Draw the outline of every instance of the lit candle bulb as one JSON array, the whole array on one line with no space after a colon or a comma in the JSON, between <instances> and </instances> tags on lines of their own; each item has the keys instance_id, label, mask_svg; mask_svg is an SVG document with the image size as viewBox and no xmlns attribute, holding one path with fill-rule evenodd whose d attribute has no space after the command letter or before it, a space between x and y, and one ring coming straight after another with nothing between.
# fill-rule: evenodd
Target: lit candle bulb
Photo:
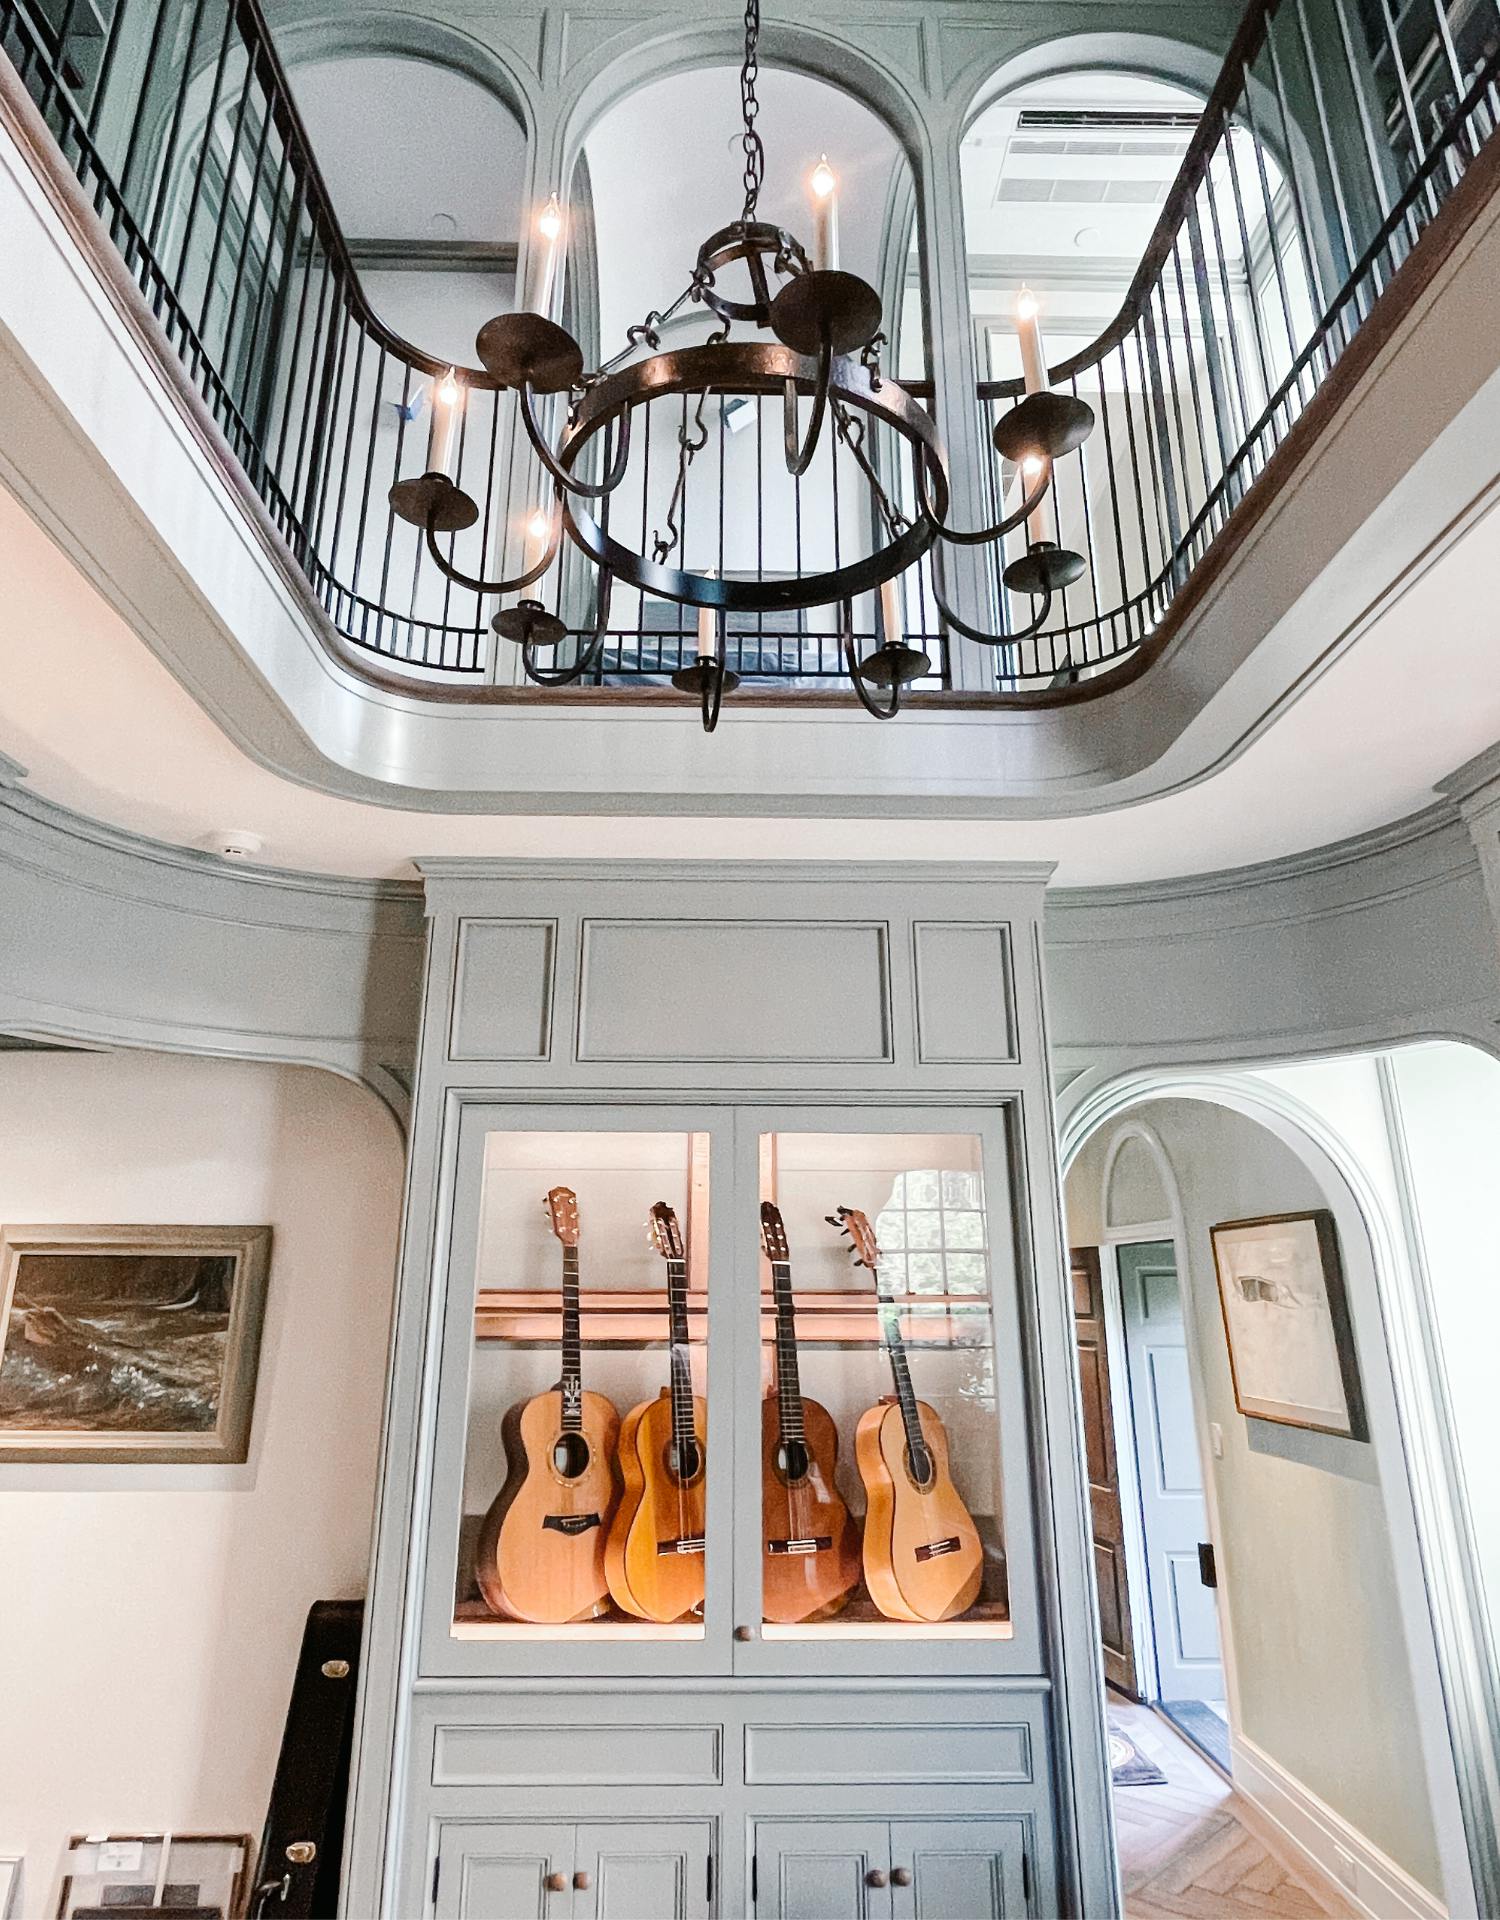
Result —
<instances>
[{"instance_id":1,"label":"lit candle bulb","mask_svg":"<svg viewBox=\"0 0 1500 1920\"><path fill-rule=\"evenodd\" d=\"M816 270L837 270L839 263L838 203L837 178L824 154L810 176L810 183L813 205L813 265Z\"/></svg>"},{"instance_id":2,"label":"lit candle bulb","mask_svg":"<svg viewBox=\"0 0 1500 1920\"><path fill-rule=\"evenodd\" d=\"M431 417L427 470L453 478L458 429L462 414L462 390L456 379L456 370L451 367L441 381L434 384L430 391Z\"/></svg>"},{"instance_id":3,"label":"lit candle bulb","mask_svg":"<svg viewBox=\"0 0 1500 1920\"><path fill-rule=\"evenodd\" d=\"M880 588L880 596L883 638L886 645L894 645L904 642L904 626L900 590L896 578L883 581Z\"/></svg>"},{"instance_id":4,"label":"lit candle bulb","mask_svg":"<svg viewBox=\"0 0 1500 1920\"><path fill-rule=\"evenodd\" d=\"M1039 323L1039 303L1034 293L1023 285L1017 299L1015 314L1025 388L1027 394L1047 389L1047 379Z\"/></svg>"},{"instance_id":5,"label":"lit candle bulb","mask_svg":"<svg viewBox=\"0 0 1500 1920\"><path fill-rule=\"evenodd\" d=\"M537 228L542 241L537 250L538 261L530 310L550 318L555 286L559 246L565 223L563 211L557 195L553 193L537 219Z\"/></svg>"},{"instance_id":6,"label":"lit candle bulb","mask_svg":"<svg viewBox=\"0 0 1500 1920\"><path fill-rule=\"evenodd\" d=\"M551 517L539 507L531 516L526 525L526 532L539 552L545 545L551 533Z\"/></svg>"}]
</instances>

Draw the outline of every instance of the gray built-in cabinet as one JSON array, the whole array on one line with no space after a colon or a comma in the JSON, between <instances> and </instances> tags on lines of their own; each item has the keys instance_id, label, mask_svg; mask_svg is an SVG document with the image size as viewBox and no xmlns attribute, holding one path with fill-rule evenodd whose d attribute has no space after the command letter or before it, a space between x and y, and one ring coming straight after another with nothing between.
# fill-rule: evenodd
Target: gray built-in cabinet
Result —
<instances>
[{"instance_id":1,"label":"gray built-in cabinet","mask_svg":"<svg viewBox=\"0 0 1500 1920\"><path fill-rule=\"evenodd\" d=\"M425 864L430 946L359 1731L344 1911L444 1920L964 1920L1114 1911L1101 1700L1078 1457L1071 1313L1061 1249L1037 939L1045 871L1017 866L446 862ZM606 1592L581 1551L536 1603L542 1559L484 1517L516 1462L507 1413L571 1380L654 1461L653 1417L691 1466L653 1508L647 1557L630 1558L617 1481L541 1523L553 1534L616 1542ZM945 1435L959 1518L923 1484L916 1510L931 1617L894 1617L906 1600L860 1560L860 1527L879 1538L862 1472L903 1418L887 1344L898 1335L914 1393ZM830 1508L812 1511L783 1473L787 1329L803 1395L825 1409L839 1448ZM826 1215L854 1208L880 1240L879 1285ZM576 1362L561 1353L565 1278L579 1303ZM799 1599L803 1565L833 1581L826 1607ZM785 1257L761 1236L766 1203L783 1226ZM688 1594L678 1615L651 1595Z\"/></svg>"}]
</instances>

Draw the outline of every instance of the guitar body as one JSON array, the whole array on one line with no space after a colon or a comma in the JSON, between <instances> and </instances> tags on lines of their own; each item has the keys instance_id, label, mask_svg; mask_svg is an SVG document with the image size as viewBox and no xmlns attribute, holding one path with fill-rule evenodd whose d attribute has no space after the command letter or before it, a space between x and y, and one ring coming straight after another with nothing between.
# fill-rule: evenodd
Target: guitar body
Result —
<instances>
[{"instance_id":1,"label":"guitar body","mask_svg":"<svg viewBox=\"0 0 1500 1920\"><path fill-rule=\"evenodd\" d=\"M863 1543L863 1569L868 1592L881 1613L891 1619L935 1623L963 1613L977 1598L982 1580L983 1552L977 1529L954 1485L949 1471L947 1435L939 1416L925 1401L916 1403L921 1429L933 1465L928 1488L920 1489L909 1468L905 1430L898 1402L889 1399L866 1411L856 1430L856 1460L868 1498Z\"/></svg>"},{"instance_id":2,"label":"guitar body","mask_svg":"<svg viewBox=\"0 0 1500 1920\"><path fill-rule=\"evenodd\" d=\"M595 1618L608 1609L605 1546L618 1501L615 1455L620 1424L614 1405L598 1392L583 1392L580 1431L562 1434L563 1393L555 1389L518 1404L507 1413L502 1427L508 1466L507 1480L481 1523L476 1550L476 1575L483 1598L493 1611L514 1619L545 1624L561 1624ZM559 1447L563 1452L571 1472L560 1470Z\"/></svg>"},{"instance_id":3,"label":"guitar body","mask_svg":"<svg viewBox=\"0 0 1500 1920\"><path fill-rule=\"evenodd\" d=\"M801 1399L806 1471L790 1482L782 1468L781 1408L774 1392L763 1400L762 1445L763 1558L762 1599L764 1619L777 1623L793 1623L829 1617L843 1608L861 1576L860 1532L834 1482L839 1443L833 1418L819 1402ZM790 1538L819 1541L817 1550L794 1553L774 1550Z\"/></svg>"},{"instance_id":4,"label":"guitar body","mask_svg":"<svg viewBox=\"0 0 1500 1920\"><path fill-rule=\"evenodd\" d=\"M663 1623L677 1621L702 1608L705 1589L705 1557L702 1544L705 1527L706 1410L702 1397L692 1397L692 1414L698 1454L695 1473L680 1482L671 1465L674 1432L672 1394L664 1389L657 1398L635 1407L622 1422L618 1452L624 1490L605 1546L604 1567L610 1593L620 1608L638 1618ZM699 1542L695 1550L662 1552L662 1544L683 1540Z\"/></svg>"}]
</instances>

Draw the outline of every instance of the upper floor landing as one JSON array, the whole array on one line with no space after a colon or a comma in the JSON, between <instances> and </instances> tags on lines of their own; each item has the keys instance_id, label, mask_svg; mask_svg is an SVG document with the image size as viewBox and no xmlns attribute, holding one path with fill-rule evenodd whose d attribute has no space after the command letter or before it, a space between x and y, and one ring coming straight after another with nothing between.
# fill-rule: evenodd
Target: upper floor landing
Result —
<instances>
[{"instance_id":1,"label":"upper floor landing","mask_svg":"<svg viewBox=\"0 0 1500 1920\"><path fill-rule=\"evenodd\" d=\"M1431 724L1390 753L1329 762L1343 811L1319 838L1389 818L1500 730L1479 609L1500 589L1500 556L1481 525L1500 466L1500 339L1493 327L1500 11L1487 0L1255 0L1243 17L1166 7L1121 9L1119 33L1063 34L1042 6L1003 29L962 7L811 8L763 22L752 91L766 156L758 215L793 239L768 265L781 280L821 263L858 276L879 303L876 336L834 357L823 424L816 340L796 349L723 305L747 297L738 262L704 279L699 243L743 212L741 21L498 7L461 29L415 13L261 14L251 0L0 0L0 195L10 270L0 288L0 461L11 488L235 743L304 787L434 812L667 811L1041 817L1102 811L1190 788L1295 717L1308 753L1378 726L1420 686ZM579 345L560 380L504 378L468 344L485 320L541 313ZM900 717L876 727L861 712L846 669L892 658L910 662ZM1039 452L1005 428L1042 387L1092 430ZM402 517L400 488L431 472L470 512ZM705 658L738 677L711 741L698 721ZM49 667L15 633L6 672L20 710ZM826 154L833 192L808 191Z\"/></svg>"}]
</instances>

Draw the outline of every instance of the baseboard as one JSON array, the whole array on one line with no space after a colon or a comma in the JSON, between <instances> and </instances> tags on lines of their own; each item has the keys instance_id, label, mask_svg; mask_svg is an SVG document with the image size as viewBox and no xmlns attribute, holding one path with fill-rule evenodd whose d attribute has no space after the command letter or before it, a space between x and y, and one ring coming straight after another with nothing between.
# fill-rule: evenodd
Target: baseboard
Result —
<instances>
[{"instance_id":1,"label":"baseboard","mask_svg":"<svg viewBox=\"0 0 1500 1920\"><path fill-rule=\"evenodd\" d=\"M1231 1735L1234 1788L1277 1831L1291 1867L1305 1862L1311 1878L1328 1888L1367 1920L1448 1920L1446 1906L1249 1738L1236 1732ZM1353 1862L1352 1883L1340 1855Z\"/></svg>"}]
</instances>

